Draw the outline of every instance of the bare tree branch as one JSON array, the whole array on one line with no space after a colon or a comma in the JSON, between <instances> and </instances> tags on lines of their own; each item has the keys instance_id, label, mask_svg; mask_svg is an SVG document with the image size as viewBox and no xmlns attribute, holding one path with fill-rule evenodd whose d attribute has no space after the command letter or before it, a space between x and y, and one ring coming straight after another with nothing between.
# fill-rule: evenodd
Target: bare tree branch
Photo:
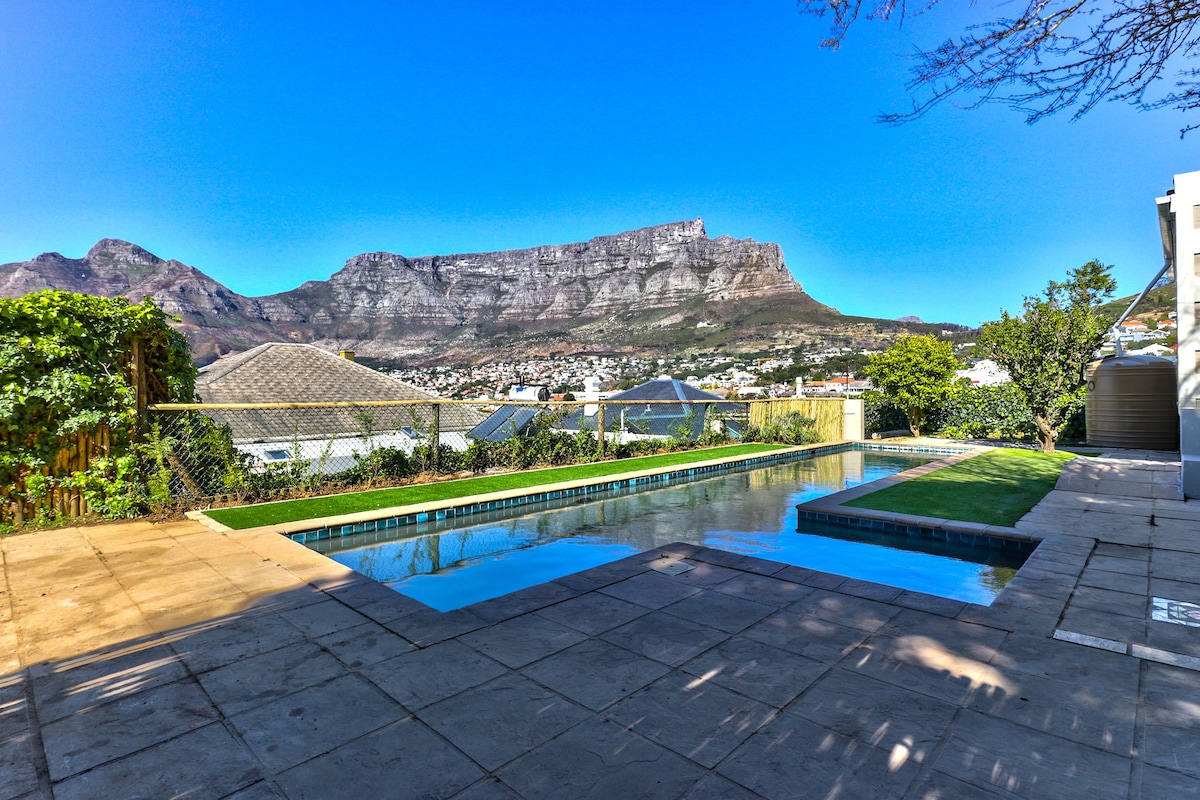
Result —
<instances>
[{"instance_id":1,"label":"bare tree branch","mask_svg":"<svg viewBox=\"0 0 1200 800\"><path fill-rule=\"evenodd\" d=\"M988 103L1000 103L1023 112L1028 123L1071 108L1075 120L1105 100L1125 101L1143 110L1173 108L1186 113L1200 109L1200 68L1185 68L1182 62L1200 56L1200 0L1029 0L1017 17L1003 17L971 27L930 50L917 50L909 86L915 98L909 112L882 114L880 120L894 125L919 117L945 100L964 98L964 106L972 108ZM861 18L884 21L906 17L906 0L879 0L873 6L861 0L797 0L803 12L832 19L832 30L821 46L838 49L852 24ZM924 13L939 1L932 0L914 13ZM1164 89L1167 81L1174 79L1173 89ZM1200 124L1187 125L1183 133Z\"/></svg>"}]
</instances>

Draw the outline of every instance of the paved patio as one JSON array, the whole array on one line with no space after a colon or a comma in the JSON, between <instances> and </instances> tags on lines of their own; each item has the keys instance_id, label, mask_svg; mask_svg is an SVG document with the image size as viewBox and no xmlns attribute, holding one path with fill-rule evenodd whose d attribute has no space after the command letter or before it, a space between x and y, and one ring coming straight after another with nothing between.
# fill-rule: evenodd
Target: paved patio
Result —
<instances>
[{"instance_id":1,"label":"paved patio","mask_svg":"<svg viewBox=\"0 0 1200 800\"><path fill-rule=\"evenodd\" d=\"M1200 796L1200 628L1149 620L1151 597L1200 602L1200 505L1176 499L1177 466L1150 453L1123 458L1076 459L1055 491L1016 526L1044 541L996 603L987 608L684 544L668 547L455 612L441 614L375 584L277 534L213 531L196 523L107 525L0 539L0 798L182 797L251 799L354 797L449 798L913 798L1167 798ZM694 568L672 576L680 561Z\"/></svg>"}]
</instances>

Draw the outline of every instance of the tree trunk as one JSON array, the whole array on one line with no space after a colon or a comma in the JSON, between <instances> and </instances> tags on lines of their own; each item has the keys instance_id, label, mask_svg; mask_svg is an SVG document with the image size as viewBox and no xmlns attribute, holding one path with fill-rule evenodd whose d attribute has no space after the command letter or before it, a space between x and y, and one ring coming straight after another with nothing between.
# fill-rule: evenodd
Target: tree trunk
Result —
<instances>
[{"instance_id":1,"label":"tree trunk","mask_svg":"<svg viewBox=\"0 0 1200 800\"><path fill-rule=\"evenodd\" d=\"M911 433L914 438L920 437L921 416L919 411L913 410L908 411L908 425Z\"/></svg>"},{"instance_id":2,"label":"tree trunk","mask_svg":"<svg viewBox=\"0 0 1200 800\"><path fill-rule=\"evenodd\" d=\"M1038 430L1038 438L1042 445L1042 451L1045 453L1055 453L1055 444L1058 433L1057 429L1051 426L1046 418L1039 415L1034 415L1034 420Z\"/></svg>"}]
</instances>

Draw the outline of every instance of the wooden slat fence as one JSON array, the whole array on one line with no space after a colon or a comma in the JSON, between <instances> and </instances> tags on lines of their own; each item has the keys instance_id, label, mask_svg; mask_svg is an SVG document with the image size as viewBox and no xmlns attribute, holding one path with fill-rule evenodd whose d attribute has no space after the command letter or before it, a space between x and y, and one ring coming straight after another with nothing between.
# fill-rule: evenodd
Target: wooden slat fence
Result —
<instances>
[{"instance_id":1,"label":"wooden slat fence","mask_svg":"<svg viewBox=\"0 0 1200 800\"><path fill-rule=\"evenodd\" d=\"M33 519L41 512L46 511L57 517L64 518L82 517L88 514L87 502L79 490L56 487L47 495L32 502L20 496L25 490L25 480L17 482L16 496L0 498L3 502L0 519L20 523ZM43 466L38 472L43 475L61 478L86 469L92 460L108 454L111 444L112 432L106 425L91 431L81 431L74 435L63 439L54 463Z\"/></svg>"},{"instance_id":2,"label":"wooden slat fence","mask_svg":"<svg viewBox=\"0 0 1200 800\"><path fill-rule=\"evenodd\" d=\"M824 442L836 442L844 439L844 398L780 398L764 400L748 400L750 425L762 426L774 419L792 412L798 412L816 420L816 427Z\"/></svg>"}]
</instances>

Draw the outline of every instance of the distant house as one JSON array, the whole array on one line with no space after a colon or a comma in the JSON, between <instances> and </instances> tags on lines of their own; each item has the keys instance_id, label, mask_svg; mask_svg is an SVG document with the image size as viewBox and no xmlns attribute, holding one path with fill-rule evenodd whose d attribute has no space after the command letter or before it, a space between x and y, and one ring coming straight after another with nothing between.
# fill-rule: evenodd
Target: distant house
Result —
<instances>
[{"instance_id":1,"label":"distant house","mask_svg":"<svg viewBox=\"0 0 1200 800\"><path fill-rule=\"evenodd\" d=\"M609 397L609 401L642 401L642 405L630 403L604 403L606 439L623 440L678 436L686 425L689 438L697 438L704 432L706 423L713 424L718 415L725 416L723 424L734 438L739 438L742 422L731 417L742 413L742 406L732 402L700 403L696 401L718 401L723 399L676 379L665 377L649 381ZM491 441L501 441L513 435L527 435L534 427L539 416L549 411L549 407L503 406L470 432L469 437ZM572 432L583 430L596 431L599 425L599 403L590 403L581 407L575 407L564 416L553 421L553 429ZM644 401L677 401L669 403L649 402Z\"/></svg>"},{"instance_id":2,"label":"distant house","mask_svg":"<svg viewBox=\"0 0 1200 800\"><path fill-rule=\"evenodd\" d=\"M357 454L384 447L410 451L427 439L433 416L431 405L405 406L211 410L208 415L230 427L237 448L265 464L307 461L323 472L334 473L353 466ZM195 391L205 404L308 403L347 403L406 400L437 401L437 397L353 361L306 344L269 343L220 359L198 371ZM464 450L468 444L465 433L484 417L466 406L453 406L453 411L440 415L440 443Z\"/></svg>"},{"instance_id":3,"label":"distant house","mask_svg":"<svg viewBox=\"0 0 1200 800\"><path fill-rule=\"evenodd\" d=\"M848 377L839 377L828 380L822 381L811 381L799 387L804 395L815 396L845 396L854 397L859 396L873 388L871 382L867 380L852 379Z\"/></svg>"},{"instance_id":4,"label":"distant house","mask_svg":"<svg viewBox=\"0 0 1200 800\"><path fill-rule=\"evenodd\" d=\"M1010 382L1011 378L1008 372L993 360L983 359L970 364L966 369L955 371L956 378L965 379L973 385L980 386L997 385Z\"/></svg>"}]
</instances>

